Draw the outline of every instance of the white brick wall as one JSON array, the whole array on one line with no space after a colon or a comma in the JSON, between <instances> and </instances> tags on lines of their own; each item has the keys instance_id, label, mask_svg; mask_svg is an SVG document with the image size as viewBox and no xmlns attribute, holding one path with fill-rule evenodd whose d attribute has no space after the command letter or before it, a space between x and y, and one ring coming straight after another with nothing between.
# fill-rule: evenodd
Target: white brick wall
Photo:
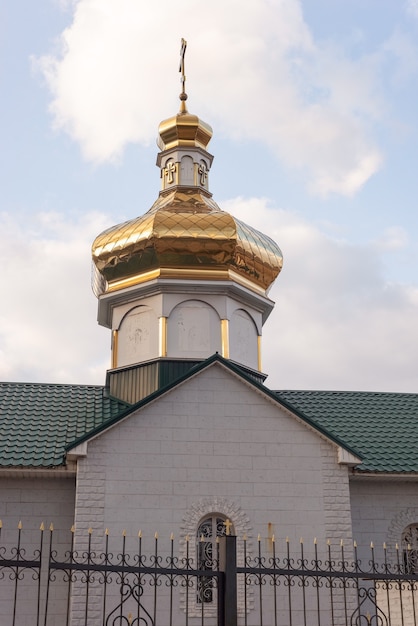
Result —
<instances>
[{"instance_id":1,"label":"white brick wall","mask_svg":"<svg viewBox=\"0 0 418 626\"><path fill-rule=\"evenodd\" d=\"M350 537L350 519L347 468L338 465L336 447L324 441L314 432L287 414L274 404L216 365L190 380L89 443L87 458L79 461L76 508L77 531L81 532L91 526L100 533L108 526L114 533L121 533L124 528L134 538L140 527L146 536L153 537L156 529L162 537L179 532L184 511L203 497L220 496L238 501L241 508L249 518L256 533L267 534L267 523L274 523L277 537L290 536L297 540L302 536L307 539L335 537L339 539Z\"/></svg>"},{"instance_id":2,"label":"white brick wall","mask_svg":"<svg viewBox=\"0 0 418 626\"><path fill-rule=\"evenodd\" d=\"M47 559L50 535L48 528L53 522L53 546L62 558L71 545L71 528L74 517L75 480L66 478L60 479L39 478L35 479L4 478L0 476L0 517L3 525L0 544L5 548L10 559L10 551L17 546L17 530L20 520L22 524L21 546L26 550L25 558L30 559L34 558L34 551L40 548L40 527L43 522L46 529L44 533L44 558ZM32 578L32 573L27 571L17 587L17 623L21 626L33 626L37 608L37 583ZM65 623L67 584L56 583L50 605L50 622ZM9 571L4 569L0 587L0 622L12 613L14 593L14 581L9 579ZM42 586L41 606L44 607L45 593L45 586Z\"/></svg>"},{"instance_id":3,"label":"white brick wall","mask_svg":"<svg viewBox=\"0 0 418 626\"><path fill-rule=\"evenodd\" d=\"M162 552L172 531L178 541L184 526L184 514L200 501L216 497L234 502L245 517L253 540L259 532L263 537L275 532L278 550L284 550L286 535L297 549L300 537L305 538L307 555L311 551L314 536L322 547L328 538L334 541L351 541L351 528L347 468L337 464L337 448L281 409L275 403L245 384L216 363L89 443L87 458L80 460L77 483L76 514L77 546L85 545L88 527L92 527L95 548L99 549L106 526L111 530L111 540L118 544L123 530L127 531L127 545L135 549L138 530L143 532L145 550L153 548L154 534L158 530Z\"/></svg>"},{"instance_id":4,"label":"white brick wall","mask_svg":"<svg viewBox=\"0 0 418 626\"><path fill-rule=\"evenodd\" d=\"M371 541L375 544L376 558L380 560L382 556L382 546L385 541L391 553L396 543L400 543L402 530L411 523L418 522L418 486L416 481L406 480L390 480L382 478L363 478L350 480L351 503L353 526L353 537L358 543L363 553L367 554Z\"/></svg>"}]
</instances>

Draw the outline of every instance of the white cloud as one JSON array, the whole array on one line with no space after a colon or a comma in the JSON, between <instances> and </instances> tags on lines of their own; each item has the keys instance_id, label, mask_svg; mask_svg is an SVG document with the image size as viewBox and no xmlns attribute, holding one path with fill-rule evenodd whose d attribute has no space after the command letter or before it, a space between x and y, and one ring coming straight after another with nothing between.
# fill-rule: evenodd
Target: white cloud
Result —
<instances>
[{"instance_id":1,"label":"white cloud","mask_svg":"<svg viewBox=\"0 0 418 626\"><path fill-rule=\"evenodd\" d=\"M383 274L382 251L376 245L356 246L326 234L318 227L290 212L270 207L266 199L238 199L220 203L223 208L272 236L280 245L284 254L284 268L270 294L277 304L264 328L263 349L263 366L269 377L266 384L274 388L358 389L416 391L418 364L418 334L417 325L418 289L416 285L388 284ZM95 236L109 224L98 213L67 217L53 213L43 213L21 223L18 216L0 215L0 260L2 268L3 299L0 314L0 379L72 383L104 383L106 370L110 361L110 331L98 327L96 321L96 301L90 289L90 245Z\"/></svg>"},{"instance_id":2,"label":"white cloud","mask_svg":"<svg viewBox=\"0 0 418 626\"><path fill-rule=\"evenodd\" d=\"M418 18L418 0L407 0L406 5L406 9L408 13L412 16L416 18Z\"/></svg>"},{"instance_id":3,"label":"white cloud","mask_svg":"<svg viewBox=\"0 0 418 626\"><path fill-rule=\"evenodd\" d=\"M383 256L385 250L374 245L360 246L327 236L317 227L292 213L270 207L264 199L237 199L223 204L224 208L273 237L281 246L284 256L284 266L270 294L276 306L265 326L263 342L263 367L269 375L267 385L277 388L307 388L400 391L416 392L418 365L418 333L416 321L418 305L418 285L404 285L389 283L385 280ZM400 237L402 233L394 230L391 235Z\"/></svg>"},{"instance_id":4,"label":"white cloud","mask_svg":"<svg viewBox=\"0 0 418 626\"><path fill-rule=\"evenodd\" d=\"M104 382L104 372L109 363L108 338L105 331L98 328L95 322L96 301L90 289L90 246L94 237L105 225L103 217L96 214L69 218L53 213L41 213L31 219L5 214L0 215L1 265L4 269L2 278L4 293L0 315L0 379L72 383ZM102 341L104 350L99 346Z\"/></svg>"},{"instance_id":5,"label":"white cloud","mask_svg":"<svg viewBox=\"0 0 418 626\"><path fill-rule=\"evenodd\" d=\"M382 113L381 98L377 86L378 54L355 60L348 58L338 46L314 42L297 0L251 0L247 2L212 0L210 7L195 0L179 0L175 9L169 10L166 4L132 0L79 0L74 9L73 23L61 34L61 55L43 57L39 62L52 93L51 109L56 127L65 130L79 143L86 158L98 162L119 158L127 142L151 142L155 135L155 122L174 113L178 106L179 78L176 71L180 36L190 40L186 62L187 90L190 95L190 110L203 116L226 135L260 141L270 146L286 166L303 170L312 192L322 195L333 193L353 195L379 168L383 158L367 130Z\"/></svg>"},{"instance_id":6,"label":"white cloud","mask_svg":"<svg viewBox=\"0 0 418 626\"><path fill-rule=\"evenodd\" d=\"M386 228L378 238L374 242L375 246L383 250L391 251L392 250L398 250L404 248L408 245L409 241L408 233L405 230L405 229L398 226L394 226Z\"/></svg>"}]
</instances>

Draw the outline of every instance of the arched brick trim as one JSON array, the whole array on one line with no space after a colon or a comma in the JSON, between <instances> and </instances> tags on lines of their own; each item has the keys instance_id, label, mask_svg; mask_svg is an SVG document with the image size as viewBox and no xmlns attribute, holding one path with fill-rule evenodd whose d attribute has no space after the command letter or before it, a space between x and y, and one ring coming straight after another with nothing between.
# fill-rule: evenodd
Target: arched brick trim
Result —
<instances>
[{"instance_id":1,"label":"arched brick trim","mask_svg":"<svg viewBox=\"0 0 418 626\"><path fill-rule=\"evenodd\" d=\"M251 555L251 529L249 518L236 503L226 498L213 496L204 498L192 504L183 517L181 528L180 551L185 558L187 547L186 537L189 537L189 557L194 567L196 563L196 533L200 522L205 516L219 514L232 521L237 537L237 565L244 565L244 555L243 536L247 537L247 556ZM196 601L196 593L189 590L188 606L189 610L189 617L201 617L201 608ZM238 581L238 616L244 616L245 607L244 598L244 582ZM205 617L216 617L216 606L205 606ZM254 603L252 590L247 588L247 609L253 608ZM181 606L186 611L186 589L181 591Z\"/></svg>"},{"instance_id":2,"label":"arched brick trim","mask_svg":"<svg viewBox=\"0 0 418 626\"><path fill-rule=\"evenodd\" d=\"M397 544L399 547L399 558L402 559L402 548L401 544L402 538L402 534L408 526L414 523L418 523L418 508L414 507L409 508L401 511L392 519L387 532L387 553L391 562L396 563L397 558L396 549Z\"/></svg>"}]
</instances>

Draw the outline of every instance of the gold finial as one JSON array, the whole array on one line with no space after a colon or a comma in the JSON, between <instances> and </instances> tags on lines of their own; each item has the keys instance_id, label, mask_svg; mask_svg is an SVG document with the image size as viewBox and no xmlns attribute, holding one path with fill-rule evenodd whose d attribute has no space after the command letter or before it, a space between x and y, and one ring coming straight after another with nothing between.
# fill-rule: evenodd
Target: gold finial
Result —
<instances>
[{"instance_id":1,"label":"gold finial","mask_svg":"<svg viewBox=\"0 0 418 626\"><path fill-rule=\"evenodd\" d=\"M138 538L140 538L141 540L142 536L142 530L139 530L138 533Z\"/></svg>"},{"instance_id":2,"label":"gold finial","mask_svg":"<svg viewBox=\"0 0 418 626\"><path fill-rule=\"evenodd\" d=\"M51 521L49 528L50 532L53 532L54 531L54 527L52 522Z\"/></svg>"},{"instance_id":3,"label":"gold finial","mask_svg":"<svg viewBox=\"0 0 418 626\"><path fill-rule=\"evenodd\" d=\"M187 95L185 91L186 76L185 75L185 54L187 46L187 41L183 38L181 39L180 60L179 71L181 74L181 80L182 90L180 96L181 103L180 112L185 114L187 111L185 102L187 99Z\"/></svg>"},{"instance_id":4,"label":"gold finial","mask_svg":"<svg viewBox=\"0 0 418 626\"><path fill-rule=\"evenodd\" d=\"M22 523L20 520L18 524L18 528L20 531L23 527Z\"/></svg>"},{"instance_id":5,"label":"gold finial","mask_svg":"<svg viewBox=\"0 0 418 626\"><path fill-rule=\"evenodd\" d=\"M43 531L45 530L45 526L43 521L40 526L40 530Z\"/></svg>"},{"instance_id":6,"label":"gold finial","mask_svg":"<svg viewBox=\"0 0 418 626\"><path fill-rule=\"evenodd\" d=\"M107 527L105 530L105 536L108 536L109 534L109 530Z\"/></svg>"},{"instance_id":7,"label":"gold finial","mask_svg":"<svg viewBox=\"0 0 418 626\"><path fill-rule=\"evenodd\" d=\"M122 532L122 536L125 537L126 537L126 530L125 528Z\"/></svg>"},{"instance_id":8,"label":"gold finial","mask_svg":"<svg viewBox=\"0 0 418 626\"><path fill-rule=\"evenodd\" d=\"M72 525L70 531L70 532L74 534L75 532L75 525Z\"/></svg>"},{"instance_id":9,"label":"gold finial","mask_svg":"<svg viewBox=\"0 0 418 626\"><path fill-rule=\"evenodd\" d=\"M231 527L233 526L232 522L228 519L227 518L223 524L225 527L226 531L226 535L229 536L231 531Z\"/></svg>"},{"instance_id":10,"label":"gold finial","mask_svg":"<svg viewBox=\"0 0 418 626\"><path fill-rule=\"evenodd\" d=\"M170 536L170 540L173 541L174 539L174 533L172 532Z\"/></svg>"}]
</instances>

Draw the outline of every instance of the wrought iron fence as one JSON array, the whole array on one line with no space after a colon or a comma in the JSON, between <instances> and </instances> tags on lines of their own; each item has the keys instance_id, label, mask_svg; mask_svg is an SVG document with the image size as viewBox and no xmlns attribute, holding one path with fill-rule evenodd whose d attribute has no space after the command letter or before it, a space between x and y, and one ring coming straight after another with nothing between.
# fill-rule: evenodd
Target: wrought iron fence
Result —
<instances>
[{"instance_id":1,"label":"wrought iron fence","mask_svg":"<svg viewBox=\"0 0 418 626\"><path fill-rule=\"evenodd\" d=\"M416 611L418 575L410 570L411 554L396 547L389 551L384 545L378 562L372 545L369 553L360 555L357 546L328 546L320 553L316 541L307 547L303 542L293 551L288 540L280 548L274 538L252 540L226 536L220 538L211 569L199 569L196 564L194 539L184 538L178 545L173 536L162 551L157 534L153 539L153 550L145 551L141 533L128 548L125 532L116 551L110 543L108 532L98 538L90 531L80 542L73 531L67 550L62 554L56 549L52 525L48 531L41 527L34 546L32 532L27 536L19 524L15 544L8 547L0 533L0 598L0 622L2 626L189 626L387 626L417 626L418 616ZM203 589L210 589L210 594L202 595Z\"/></svg>"}]
</instances>

